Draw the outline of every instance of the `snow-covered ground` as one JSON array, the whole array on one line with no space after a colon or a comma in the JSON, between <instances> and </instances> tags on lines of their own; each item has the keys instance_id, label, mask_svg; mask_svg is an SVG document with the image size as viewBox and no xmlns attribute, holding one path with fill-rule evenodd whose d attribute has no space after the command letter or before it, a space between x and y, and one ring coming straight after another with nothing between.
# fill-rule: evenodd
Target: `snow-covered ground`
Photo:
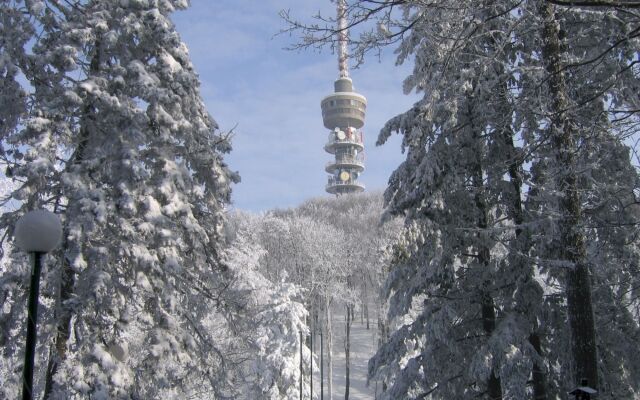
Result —
<instances>
[{"instance_id":1,"label":"snow-covered ground","mask_svg":"<svg viewBox=\"0 0 640 400\"><path fill-rule=\"evenodd\" d=\"M369 359L376 352L376 333L377 321L371 317L369 330L366 329L366 320L362 324L359 313L351 328L351 351L349 400L364 400L375 399L376 382L371 382L368 388L366 379L367 373L367 364ZM333 319L334 340L333 385L333 400L344 400L345 388L345 354L344 350L345 336L345 322L344 312L337 309ZM314 398L320 399L320 375L319 364L320 360L319 349L320 345L319 336L314 344L317 364L314 368ZM325 346L325 352L324 359L325 365L324 400L329 399L327 389L327 359Z\"/></svg>"}]
</instances>

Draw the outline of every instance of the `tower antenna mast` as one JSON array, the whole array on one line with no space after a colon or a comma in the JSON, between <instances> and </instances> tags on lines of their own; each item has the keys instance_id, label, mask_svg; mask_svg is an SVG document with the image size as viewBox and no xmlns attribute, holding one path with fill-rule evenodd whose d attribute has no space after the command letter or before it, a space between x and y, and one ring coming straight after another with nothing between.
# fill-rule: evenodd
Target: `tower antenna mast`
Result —
<instances>
[{"instance_id":1,"label":"tower antenna mast","mask_svg":"<svg viewBox=\"0 0 640 400\"><path fill-rule=\"evenodd\" d=\"M364 136L361 130L364 124L367 101L365 97L354 90L347 63L348 55L347 0L337 0L337 27L339 78L334 82L334 93L327 96L321 101L322 116L324 127L330 130L328 140L324 147L326 152L334 155L334 160L329 162L325 167L325 171L329 174L326 189L328 193L339 195L361 192L365 189L359 178L364 169Z\"/></svg>"},{"instance_id":2,"label":"tower antenna mast","mask_svg":"<svg viewBox=\"0 0 640 400\"><path fill-rule=\"evenodd\" d=\"M347 58L348 60L348 39L347 16L346 14L347 10L346 0L337 0L337 12L338 34L338 53L339 73L340 78L349 77L349 72Z\"/></svg>"}]
</instances>

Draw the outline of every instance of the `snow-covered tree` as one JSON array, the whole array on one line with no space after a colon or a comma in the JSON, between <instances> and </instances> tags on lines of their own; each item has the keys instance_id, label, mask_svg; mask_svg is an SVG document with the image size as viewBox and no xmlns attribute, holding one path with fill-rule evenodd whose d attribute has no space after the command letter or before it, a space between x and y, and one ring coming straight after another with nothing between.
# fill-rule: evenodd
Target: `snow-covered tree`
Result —
<instances>
[{"instance_id":1,"label":"snow-covered tree","mask_svg":"<svg viewBox=\"0 0 640 400\"><path fill-rule=\"evenodd\" d=\"M261 274L260 260L264 258L266 252L255 238L255 225L243 226L237 233L231 245L225 252L225 261L235 276L230 288L239 303L238 312L232 318L233 339L237 344L239 337L245 348L238 352L237 362L241 365L234 379L238 387L236 398L251 399L298 399L300 372L304 374L304 386L308 398L309 380L310 351L300 340L300 331L306 337L309 331L305 323L308 313L300 301L303 296L303 289L295 284L282 281L270 281ZM304 371L300 371L300 346L303 346L303 361Z\"/></svg>"},{"instance_id":2,"label":"snow-covered tree","mask_svg":"<svg viewBox=\"0 0 640 400\"><path fill-rule=\"evenodd\" d=\"M349 26L372 23L352 44L352 54L361 61L367 52L398 42L398 62L413 61L413 73L405 80L405 90L424 92L424 97L412 109L389 121L379 137L380 144L394 131L402 133L406 159L392 175L386 195L390 213L404 215L408 224L405 241L397 246L386 289L392 333L371 364L371 375L385 378L389 386L386 398L463 398L467 396L550 398L570 389L583 377L612 397L628 397L637 390L635 363L619 351L636 340L619 340L620 335L636 339L637 322L631 323L635 298L626 284L637 268L633 239L637 230L637 172L628 158L630 137L637 136L637 16L615 2L480 1L397 1L379 2L359 0L348 3ZM295 22L285 13L293 28L304 31L300 48L335 41L331 18L310 26ZM605 310L617 310L614 324ZM603 294L591 298L591 289Z\"/></svg>"},{"instance_id":3,"label":"snow-covered tree","mask_svg":"<svg viewBox=\"0 0 640 400\"><path fill-rule=\"evenodd\" d=\"M349 316L346 326L350 328L359 310L364 323L365 313L368 322L369 303L380 305L378 294L385 265L383 251L397 234L400 226L398 219L382 223L382 199L379 193L322 199L311 199L295 209L278 210L259 215L238 213L230 219L229 236L232 240L244 240L259 245L263 250L258 262L258 270L276 285L282 281L294 283L304 289L303 300L309 314L307 325L313 336L323 331L327 358L328 394L333 390L332 373L334 366L334 352L339 351L334 340L334 312L342 307ZM350 337L347 330L345 334L345 355L348 363L350 351ZM240 239L240 234L247 235L251 232L250 238ZM318 343L320 338L314 337L314 342Z\"/></svg>"},{"instance_id":4,"label":"snow-covered tree","mask_svg":"<svg viewBox=\"0 0 640 400\"><path fill-rule=\"evenodd\" d=\"M18 119L13 129L2 130L2 140L17 187L11 196L23 205L2 217L3 228L8 230L25 210L44 206L63 215L64 237L61 249L49 256L43 284L43 314L37 365L50 365L37 371L36 390L49 398L181 398L206 387L225 393L224 354L214 352L223 345L205 317L223 321L221 298L231 276L219 260L222 214L230 193L229 185L235 178L221 158L231 147L204 107L198 88L198 78L190 62L188 52L169 17L172 11L188 6L184 0L160 0L119 2L95 0L60 3L56 1L3 1L2 6L11 12L1 17L22 16L37 33L30 49L17 29L10 37L27 53L22 61L28 110L19 109L4 120ZM28 275L26 267L16 263L2 277L3 316L21 302ZM18 367L21 354L22 313L10 313L3 359ZM3 394L11 399L19 388L19 374L3 372Z\"/></svg>"},{"instance_id":5,"label":"snow-covered tree","mask_svg":"<svg viewBox=\"0 0 640 400\"><path fill-rule=\"evenodd\" d=\"M382 197L377 193L359 195L338 197L334 199L313 199L306 202L296 209L297 214L311 217L315 220L328 222L342 233L338 246L337 255L344 264L345 269L344 286L343 290L337 298L345 307L345 341L344 345L345 361L345 399L349 395L351 338L350 334L353 323L359 312L362 322L366 319L367 330L370 326L369 304L376 305L376 321L380 316L380 292L384 270L384 249L395 239L400 227L400 222L397 218L382 222Z\"/></svg>"},{"instance_id":6,"label":"snow-covered tree","mask_svg":"<svg viewBox=\"0 0 640 400\"><path fill-rule=\"evenodd\" d=\"M629 161L629 148L623 145L624 137L638 135L632 121L638 117L625 111L624 123L619 117L619 111L634 109L637 99L628 92L638 84L637 71L633 72L638 44L629 34L629 27L637 23L637 18L612 9L594 13L579 9L557 9L547 4L531 2L526 10L530 16L529 25L536 27L536 35L522 36L525 48L535 49L542 58L531 51L526 61L530 68L539 68L547 74L530 77L523 87L522 100L532 99L531 103L523 108L523 114L533 111L538 120L531 125L536 131L540 144L534 152L534 192L530 199L532 211L553 224L541 224L533 252L541 261L541 272L547 276L548 282L562 289L558 296L566 298L566 309L562 302L550 301L547 315L565 316L546 324L549 365L560 364L562 368L549 384L561 393L581 378L586 378L603 393L615 397L626 397L637 390L636 379L637 368L623 353L611 358L612 342L625 343L614 338L626 331L625 336L636 338L637 324L621 324L604 323L614 308L624 315L619 299L607 294L615 290L617 277L626 276L636 268L637 260L633 256L620 263L602 258L604 254L634 253L633 246L624 239L637 231L636 203L633 193L638 184L637 172ZM626 375L614 372L613 364L629 369ZM610 247L614 230L618 249ZM609 276L614 279L604 283L602 276ZM629 223L619 223L623 217ZM594 23L601 29L593 30ZM562 329L569 324L570 330Z\"/></svg>"},{"instance_id":7,"label":"snow-covered tree","mask_svg":"<svg viewBox=\"0 0 640 400\"><path fill-rule=\"evenodd\" d=\"M347 273L343 250L341 246L345 241L345 236L341 231L328 223L301 216L284 216L265 215L261 228L256 229L261 243L265 247L264 266L277 265L281 270L279 276L286 281L294 283L305 290L304 303L311 317L306 323L309 331L316 332L323 330L327 355L328 394L332 393L333 349L333 310L338 303L344 300L348 292L346 283Z\"/></svg>"},{"instance_id":8,"label":"snow-covered tree","mask_svg":"<svg viewBox=\"0 0 640 400\"><path fill-rule=\"evenodd\" d=\"M505 33L517 25L517 19L509 12L510 4L475 4L459 2L449 9L416 5L410 16L421 15L400 49L401 58L415 53L416 67L404 84L425 91L424 99L408 112L390 121L381 134L381 142L394 130L403 134L408 159L393 173L386 196L392 214L405 214L410 223L408 256L401 258L390 274L386 293L390 296L389 315L396 328L371 364L371 375L380 374L391 386L384 396L416 398L427 392L438 398L462 398L480 395L496 398L523 395L531 370L534 350L528 339L531 331L530 316L522 312L511 299L520 283L532 280L532 270L524 265L513 269L508 245L514 243L523 221L514 222L515 216L523 213L519 204L522 156L514 146L514 129L511 125L509 84L515 72L506 66L516 50ZM484 25L479 22L493 15L501 16Z\"/></svg>"}]
</instances>

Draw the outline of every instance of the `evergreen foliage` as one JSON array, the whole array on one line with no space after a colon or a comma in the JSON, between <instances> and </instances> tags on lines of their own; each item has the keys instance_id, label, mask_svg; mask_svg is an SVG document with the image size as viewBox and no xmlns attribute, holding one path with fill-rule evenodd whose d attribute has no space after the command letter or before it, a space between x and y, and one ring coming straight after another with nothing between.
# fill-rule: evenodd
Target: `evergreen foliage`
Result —
<instances>
[{"instance_id":1,"label":"evergreen foliage","mask_svg":"<svg viewBox=\"0 0 640 400\"><path fill-rule=\"evenodd\" d=\"M228 139L207 112L200 96L198 78L169 15L187 6L185 0L103 1L1 1L2 159L14 184L5 196L18 206L6 208L0 222L9 239L16 219L29 209L48 208L63 216L64 238L60 249L49 255L43 280L35 391L48 399L183 398L257 398L264 388L272 398L293 398L294 374L282 372L280 364L271 359L274 332L287 329L292 333L284 341L286 346L299 348L297 334L304 311L293 299L297 289L284 285L273 287L235 253L223 250L223 221L231 184L239 178L227 168L222 156L231 149ZM0 293L3 303L0 315L2 353L0 398L15 398L20 389L20 373L23 355L24 303L29 273L26 257L12 250L10 242L5 239ZM283 374L283 378L247 383L257 369L266 374ZM250 322L257 336L244 335Z\"/></svg>"},{"instance_id":2,"label":"evergreen foliage","mask_svg":"<svg viewBox=\"0 0 640 400\"><path fill-rule=\"evenodd\" d=\"M638 345L637 292L638 160L631 161L637 139L638 16L622 3L605 2L491 1L355 1L348 3L349 26L372 23L352 44L352 56L361 61L369 51L397 43L398 62L411 62L414 70L405 81L405 90L421 92L424 97L409 110L389 121L379 134L380 145L395 131L402 135L406 159L392 175L385 196L389 214L404 216L406 228L402 239L396 245L384 293L388 300L390 335L370 363L370 377L387 380L385 399L452 398L558 398L570 390L585 376L600 392L599 398L637 398L640 371L631 353ZM302 48L333 40L322 24L303 25L290 20L292 29L303 29Z\"/></svg>"}]
</instances>

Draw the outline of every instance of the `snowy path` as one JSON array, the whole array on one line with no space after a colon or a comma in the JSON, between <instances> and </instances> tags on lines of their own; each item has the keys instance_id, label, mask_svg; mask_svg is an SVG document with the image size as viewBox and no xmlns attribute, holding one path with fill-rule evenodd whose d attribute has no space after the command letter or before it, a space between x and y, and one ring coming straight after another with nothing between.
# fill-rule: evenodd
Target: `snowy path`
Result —
<instances>
[{"instance_id":1,"label":"snowy path","mask_svg":"<svg viewBox=\"0 0 640 400\"><path fill-rule=\"evenodd\" d=\"M370 388L366 386L367 366L368 360L376 351L375 341L376 321L372 319L370 323L370 329L366 330L366 323L361 323L359 316L353 323L351 329L350 395L349 400L367 400L375 398L375 382L371 382ZM344 351L345 327L345 320L344 315L337 313L333 317L334 335L333 392L333 400L344 400L345 384L345 355ZM314 398L320 399L320 377L319 364L320 360L319 349L320 345L319 335L315 343L317 366L314 364ZM325 367L324 400L329 399L327 385L326 352L324 357Z\"/></svg>"}]
</instances>

